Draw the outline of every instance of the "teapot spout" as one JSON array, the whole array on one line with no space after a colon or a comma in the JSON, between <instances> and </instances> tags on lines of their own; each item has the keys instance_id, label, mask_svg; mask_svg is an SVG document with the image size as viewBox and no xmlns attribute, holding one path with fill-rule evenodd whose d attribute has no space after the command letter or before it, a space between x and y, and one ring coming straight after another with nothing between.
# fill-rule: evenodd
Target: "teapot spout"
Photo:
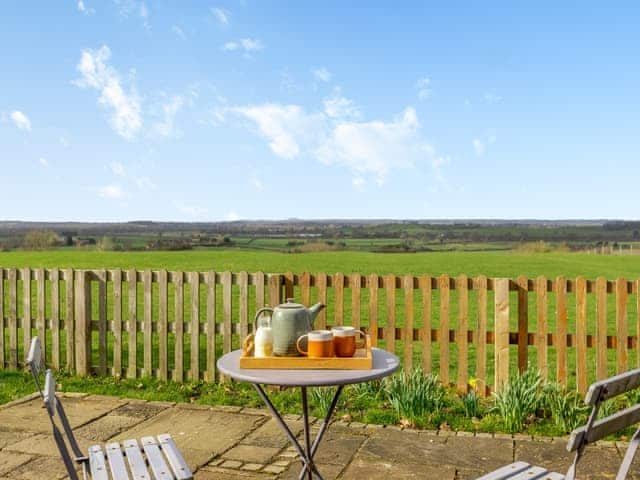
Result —
<instances>
[{"instance_id":1,"label":"teapot spout","mask_svg":"<svg viewBox=\"0 0 640 480\"><path fill-rule=\"evenodd\" d=\"M325 305L321 303L317 303L309 308L308 310L310 314L311 318L311 325L313 328L313 324L317 315L321 310L325 308Z\"/></svg>"}]
</instances>

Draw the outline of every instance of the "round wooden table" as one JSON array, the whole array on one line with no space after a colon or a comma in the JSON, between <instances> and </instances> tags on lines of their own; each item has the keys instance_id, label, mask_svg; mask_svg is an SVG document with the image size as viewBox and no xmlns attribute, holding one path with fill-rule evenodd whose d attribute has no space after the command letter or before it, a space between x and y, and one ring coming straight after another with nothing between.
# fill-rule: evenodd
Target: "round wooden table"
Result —
<instances>
[{"instance_id":1,"label":"round wooden table","mask_svg":"<svg viewBox=\"0 0 640 480\"><path fill-rule=\"evenodd\" d=\"M302 370L280 369L241 369L238 362L243 351L236 350L225 355L218 360L217 367L224 374L234 379L251 383L275 419L281 427L300 456L303 466L298 478L303 479L306 474L310 480L314 476L323 480L314 463L313 459L334 412L344 385L361 383L382 378L390 375L398 369L400 364L397 356L377 348L372 348L373 368L365 370ZM305 448L302 447L266 394L261 385L270 385L300 387L301 393L305 444ZM317 435L311 444L308 415L307 387L317 387L319 386L336 386L337 388L332 401Z\"/></svg>"}]
</instances>

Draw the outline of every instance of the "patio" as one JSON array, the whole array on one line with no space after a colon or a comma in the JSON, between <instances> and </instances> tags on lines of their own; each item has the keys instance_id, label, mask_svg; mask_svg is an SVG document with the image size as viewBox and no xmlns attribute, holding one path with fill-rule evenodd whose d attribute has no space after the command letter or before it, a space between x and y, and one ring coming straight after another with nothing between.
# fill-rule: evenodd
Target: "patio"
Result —
<instances>
[{"instance_id":1,"label":"patio","mask_svg":"<svg viewBox=\"0 0 640 480\"><path fill-rule=\"evenodd\" d=\"M219 406L215 407L121 399L114 397L77 394L62 394L64 405L82 448L112 439L119 440L160 432L171 432L195 474L195 479L282 479L297 478L299 463L286 438L266 410ZM510 436L443 431L418 431L337 421L332 425L316 457L317 463L326 478L417 478L446 480L471 479L514 460L522 460L562 472L568 467L571 457L565 450L566 439L533 438L523 435ZM51 436L49 423L40 399L33 396L0 407L0 479L62 479L67 477ZM598 479L613 478L627 444L602 442L587 450L579 471L579 478ZM302 422L298 416L287 416L286 420L297 435L302 432Z\"/></svg>"}]
</instances>

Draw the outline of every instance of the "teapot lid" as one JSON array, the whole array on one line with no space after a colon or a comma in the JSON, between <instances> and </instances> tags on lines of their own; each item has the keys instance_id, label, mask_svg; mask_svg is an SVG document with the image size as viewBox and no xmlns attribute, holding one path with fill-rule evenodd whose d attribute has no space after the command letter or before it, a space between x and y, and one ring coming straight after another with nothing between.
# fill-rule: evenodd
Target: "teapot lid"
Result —
<instances>
[{"instance_id":1,"label":"teapot lid","mask_svg":"<svg viewBox=\"0 0 640 480\"><path fill-rule=\"evenodd\" d=\"M278 305L277 308L290 309L295 309L306 308L303 304L295 303L293 298L288 298L285 303Z\"/></svg>"}]
</instances>

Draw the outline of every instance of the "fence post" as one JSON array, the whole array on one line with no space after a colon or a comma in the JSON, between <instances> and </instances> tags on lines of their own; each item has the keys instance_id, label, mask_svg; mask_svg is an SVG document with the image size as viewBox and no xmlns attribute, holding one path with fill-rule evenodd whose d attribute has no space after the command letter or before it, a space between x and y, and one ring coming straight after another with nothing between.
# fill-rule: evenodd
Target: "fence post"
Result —
<instances>
[{"instance_id":1,"label":"fence post","mask_svg":"<svg viewBox=\"0 0 640 480\"><path fill-rule=\"evenodd\" d=\"M269 274L269 302L272 307L274 307L282 303L282 276L279 274Z\"/></svg>"},{"instance_id":2,"label":"fence post","mask_svg":"<svg viewBox=\"0 0 640 480\"><path fill-rule=\"evenodd\" d=\"M75 271L75 351L76 373L80 376L86 376L90 374L91 358L91 292L90 271Z\"/></svg>"},{"instance_id":3,"label":"fence post","mask_svg":"<svg viewBox=\"0 0 640 480\"><path fill-rule=\"evenodd\" d=\"M495 376L494 386L497 391L508 378L509 372L509 284L510 280L507 278L498 278L494 279L495 291Z\"/></svg>"}]
</instances>

